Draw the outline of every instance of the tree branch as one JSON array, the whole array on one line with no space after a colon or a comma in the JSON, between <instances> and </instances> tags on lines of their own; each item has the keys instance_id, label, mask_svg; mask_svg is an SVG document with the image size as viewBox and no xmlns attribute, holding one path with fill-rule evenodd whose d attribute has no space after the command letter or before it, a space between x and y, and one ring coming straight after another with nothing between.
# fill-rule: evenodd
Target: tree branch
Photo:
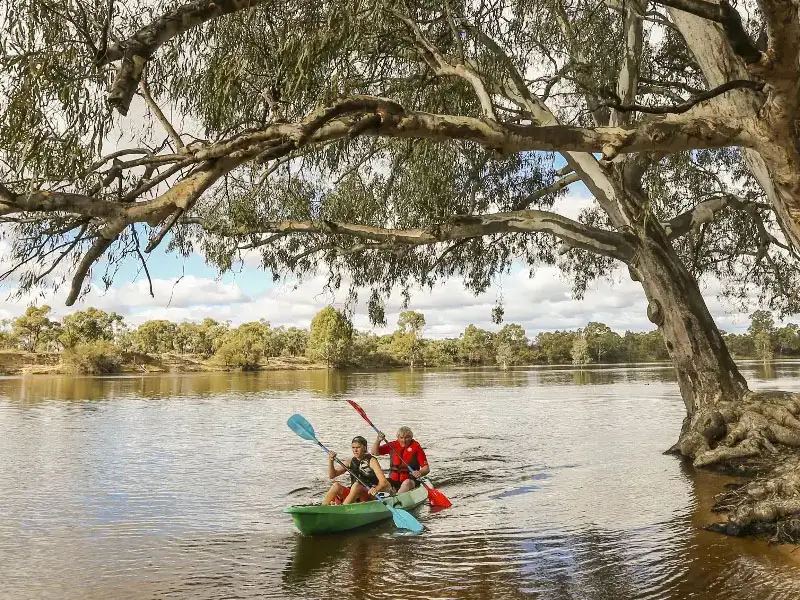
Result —
<instances>
[{"instance_id":1,"label":"tree branch","mask_svg":"<svg viewBox=\"0 0 800 600\"><path fill-rule=\"evenodd\" d=\"M143 96L147 104L157 119L162 125L175 144L177 152L185 147L185 146L179 135L154 100L150 92L146 79L143 75L139 84L141 88Z\"/></svg>"},{"instance_id":2,"label":"tree branch","mask_svg":"<svg viewBox=\"0 0 800 600\"><path fill-rule=\"evenodd\" d=\"M137 230L135 224L132 228L132 233L138 258L146 274L148 280L150 297L154 298L154 295L152 279L147 265L147 261L143 255L141 251Z\"/></svg>"},{"instance_id":3,"label":"tree branch","mask_svg":"<svg viewBox=\"0 0 800 600\"><path fill-rule=\"evenodd\" d=\"M111 23L113 18L114 6L115 0L108 0L108 6L105 19L103 25L100 43L99 43L95 59L97 63L102 63L106 61L108 49L108 41Z\"/></svg>"},{"instance_id":4,"label":"tree branch","mask_svg":"<svg viewBox=\"0 0 800 600\"><path fill-rule=\"evenodd\" d=\"M48 269L34 278L32 284L35 285L42 280L54 270L67 255L71 253L78 244L85 238L83 237L88 227L88 221L81 226L80 230L72 241L68 246L53 262Z\"/></svg>"},{"instance_id":5,"label":"tree branch","mask_svg":"<svg viewBox=\"0 0 800 600\"><path fill-rule=\"evenodd\" d=\"M751 217L759 233L759 246L764 252L768 246L773 244L795 255L793 247L782 242L769 233L758 209L765 209L772 210L771 205L744 200L732 194L724 194L701 202L689 210L662 224L669 239L673 240L683 236L693 230L699 230L701 226L714 220L716 214L728 207L745 212Z\"/></svg>"},{"instance_id":6,"label":"tree branch","mask_svg":"<svg viewBox=\"0 0 800 600\"><path fill-rule=\"evenodd\" d=\"M15 194L6 188L1 191L0 215L6 215L19 212L56 212L60 211L92 217L101 218L121 218L124 214L124 208L117 203L98 199L94 197L71 193L44 191L36 191L26 194Z\"/></svg>"},{"instance_id":7,"label":"tree branch","mask_svg":"<svg viewBox=\"0 0 800 600\"><path fill-rule=\"evenodd\" d=\"M66 300L66 306L72 306L81 293L85 279L94 262L101 257L108 248L117 238L119 231L118 231L110 237L106 237L102 234L97 238L95 242L86 253L80 262L74 275L72 281L69 294Z\"/></svg>"},{"instance_id":8,"label":"tree branch","mask_svg":"<svg viewBox=\"0 0 800 600\"><path fill-rule=\"evenodd\" d=\"M184 209L179 208L172 213L167 219L158 233L152 240L150 240L145 248L145 253L149 253L157 247L161 243L168 232L175 224L184 213Z\"/></svg>"},{"instance_id":9,"label":"tree branch","mask_svg":"<svg viewBox=\"0 0 800 600\"><path fill-rule=\"evenodd\" d=\"M99 61L100 66L121 60L115 79L107 96L108 103L122 114L127 114L132 99L147 61L166 42L187 31L219 16L253 8L269 0L197 0L174 9L138 31L128 38L110 47Z\"/></svg>"},{"instance_id":10,"label":"tree branch","mask_svg":"<svg viewBox=\"0 0 800 600\"><path fill-rule=\"evenodd\" d=\"M759 91L763 89L765 84L763 81L741 80L731 80L720 85L710 90L705 91L690 99L682 103L672 106L650 106L634 104L625 104L620 102L619 97L606 104L618 111L623 112L635 111L653 114L679 114L687 112L693 107L701 102L711 99L729 91L736 89L751 89Z\"/></svg>"},{"instance_id":11,"label":"tree branch","mask_svg":"<svg viewBox=\"0 0 800 600\"><path fill-rule=\"evenodd\" d=\"M259 240L243 245L236 246L239 251L240 250L252 249L270 244L289 235L290 234L284 233L272 235L266 238ZM209 231L214 231L213 229Z\"/></svg>"},{"instance_id":12,"label":"tree branch","mask_svg":"<svg viewBox=\"0 0 800 600\"><path fill-rule=\"evenodd\" d=\"M556 124L557 120L548 108L537 98L531 92L520 73L509 56L494 39L487 35L479 28L467 22L461 24L471 33L491 52L504 64L509 75L509 81L498 85L499 92L521 108L529 112L534 123L541 125Z\"/></svg>"},{"instance_id":13,"label":"tree branch","mask_svg":"<svg viewBox=\"0 0 800 600\"><path fill-rule=\"evenodd\" d=\"M770 74L770 81L792 82L788 86L795 86L800 66L798 62L800 29L800 20L798 16L798 7L795 2L779 0L763 0L757 3L764 16L767 35L767 47L766 54L770 62L769 66L774 68L776 72ZM790 87L793 91L797 88Z\"/></svg>"},{"instance_id":14,"label":"tree branch","mask_svg":"<svg viewBox=\"0 0 800 600\"><path fill-rule=\"evenodd\" d=\"M416 23L403 14L389 7L389 12L404 23L413 33L420 55L436 74L442 76L457 76L465 80L472 86L481 105L484 116L488 119L498 121L493 104L485 83L475 68L471 66L463 60L452 63L445 58L438 50L424 35ZM460 45L460 37L456 40ZM454 35L458 35L454 30Z\"/></svg>"},{"instance_id":15,"label":"tree branch","mask_svg":"<svg viewBox=\"0 0 800 600\"><path fill-rule=\"evenodd\" d=\"M749 36L744 27L738 11L729 4L727 0L720 0L719 4L702 0L653 0L657 4L672 7L721 24L735 53L744 59L747 64L756 64L762 61L763 55Z\"/></svg>"},{"instance_id":16,"label":"tree branch","mask_svg":"<svg viewBox=\"0 0 800 600\"><path fill-rule=\"evenodd\" d=\"M549 194L553 194L565 188L571 184L581 180L580 176L576 173L573 172L562 178L550 185L537 191L518 202L512 208L513 211L525 209L534 202Z\"/></svg>"},{"instance_id":17,"label":"tree branch","mask_svg":"<svg viewBox=\"0 0 800 600\"><path fill-rule=\"evenodd\" d=\"M613 127L627 124L630 120L630 116L619 107L634 104L638 88L638 80L640 72L640 64L643 40L643 20L642 15L645 7L637 0L629 0L623 5L624 15L625 47L617 83L617 96L620 101L612 111L610 123Z\"/></svg>"},{"instance_id":18,"label":"tree branch","mask_svg":"<svg viewBox=\"0 0 800 600\"><path fill-rule=\"evenodd\" d=\"M634 254L634 239L631 235L591 227L552 212L532 210L480 215L465 215L424 228L398 229L331 221L280 221L263 223L257 226L231 229L209 223L204 218L194 217L185 218L183 222L200 226L210 233L230 237L256 233L269 234L313 234L342 235L375 242L386 242L400 246L420 246L501 233L519 233L542 232L549 233L565 241L571 246L593 251L623 261L629 261Z\"/></svg>"},{"instance_id":19,"label":"tree branch","mask_svg":"<svg viewBox=\"0 0 800 600\"><path fill-rule=\"evenodd\" d=\"M651 152L675 152L693 149L752 145L752 140L743 123L739 123L734 115L716 115L711 111L699 111L695 114L644 121L633 126L584 128L564 125L541 126L491 122L472 117L404 111L402 107L387 99L371 96L354 96L340 100L323 111L321 116L297 124L275 123L257 132L253 132L211 145L196 153L195 159L205 159L227 155L244 160L257 150L257 144L269 142L273 144L282 140L295 140L298 145L347 138L352 123L370 112L376 112L385 117L380 126L361 135L450 141L455 140L471 141L504 154L536 150L591 153L602 152L608 159L622 153ZM385 114L388 106L394 114Z\"/></svg>"}]
</instances>

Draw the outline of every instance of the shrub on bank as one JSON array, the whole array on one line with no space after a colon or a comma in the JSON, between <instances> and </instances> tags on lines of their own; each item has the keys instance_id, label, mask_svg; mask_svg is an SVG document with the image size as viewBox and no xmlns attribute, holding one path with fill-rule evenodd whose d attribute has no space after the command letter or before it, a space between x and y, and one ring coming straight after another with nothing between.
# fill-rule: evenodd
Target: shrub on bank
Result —
<instances>
[{"instance_id":1,"label":"shrub on bank","mask_svg":"<svg viewBox=\"0 0 800 600\"><path fill-rule=\"evenodd\" d=\"M118 347L104 339L90 342L80 343L64 351L62 358L63 363L69 371L82 374L107 374L119 372L122 362L122 356Z\"/></svg>"},{"instance_id":2,"label":"shrub on bank","mask_svg":"<svg viewBox=\"0 0 800 600\"><path fill-rule=\"evenodd\" d=\"M215 356L216 362L220 363L229 368L245 370L254 370L258 369L262 355L263 347L263 341L249 331L234 330L223 337L223 342L217 351Z\"/></svg>"}]
</instances>

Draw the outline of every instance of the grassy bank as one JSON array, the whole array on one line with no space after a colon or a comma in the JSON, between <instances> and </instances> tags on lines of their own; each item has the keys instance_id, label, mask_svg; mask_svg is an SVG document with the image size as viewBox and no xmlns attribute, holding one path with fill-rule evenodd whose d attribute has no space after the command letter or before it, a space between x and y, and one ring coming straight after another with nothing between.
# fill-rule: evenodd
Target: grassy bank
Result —
<instances>
[{"instance_id":1,"label":"grassy bank","mask_svg":"<svg viewBox=\"0 0 800 600\"><path fill-rule=\"evenodd\" d=\"M110 372L117 373L177 373L234 371L238 369L228 367L212 357L208 358L198 355L169 353L150 355L140 353L124 352L119 355L119 365ZM85 372L64 359L64 353L48 352L28 352L20 350L0 350L0 375L49 374L80 374ZM260 360L256 370L293 370L326 369L325 365L313 362L303 357L275 357Z\"/></svg>"}]
</instances>

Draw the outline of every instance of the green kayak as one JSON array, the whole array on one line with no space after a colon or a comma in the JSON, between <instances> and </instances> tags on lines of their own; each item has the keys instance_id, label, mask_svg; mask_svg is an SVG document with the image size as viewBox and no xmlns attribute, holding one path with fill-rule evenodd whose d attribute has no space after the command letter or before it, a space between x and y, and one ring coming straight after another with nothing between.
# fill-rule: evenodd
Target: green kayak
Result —
<instances>
[{"instance_id":1,"label":"green kayak","mask_svg":"<svg viewBox=\"0 0 800 600\"><path fill-rule=\"evenodd\" d=\"M300 532L306 535L339 532L361 527L375 522L392 518L392 514L382 501L370 501L361 503L355 503L347 505L306 505L292 506L287 508L283 511L291 515L296 526ZM427 489L421 485L411 491L389 497L385 500L390 506L407 510L417 507L427 499Z\"/></svg>"}]
</instances>

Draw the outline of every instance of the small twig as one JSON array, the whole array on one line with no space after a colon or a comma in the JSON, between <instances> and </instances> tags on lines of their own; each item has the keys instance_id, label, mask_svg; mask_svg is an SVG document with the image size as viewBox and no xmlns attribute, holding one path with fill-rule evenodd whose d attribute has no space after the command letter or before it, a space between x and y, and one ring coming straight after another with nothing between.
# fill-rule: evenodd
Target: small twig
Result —
<instances>
[{"instance_id":1,"label":"small twig","mask_svg":"<svg viewBox=\"0 0 800 600\"><path fill-rule=\"evenodd\" d=\"M135 225L132 228L133 236L135 243L136 251L147 277L149 285L149 292L151 297L154 298L154 294L152 281L147 264L147 261L143 255L141 251L139 242L138 235Z\"/></svg>"},{"instance_id":2,"label":"small twig","mask_svg":"<svg viewBox=\"0 0 800 600\"><path fill-rule=\"evenodd\" d=\"M602 106L613 108L621 112L626 112L635 111L652 114L678 114L686 112L699 103L711 99L724 93L736 89L751 89L761 91L766 83L762 82L749 80L733 80L724 83L712 89L699 94L683 103L672 106L650 106L635 104L622 104L618 97L606 103Z\"/></svg>"},{"instance_id":3,"label":"small twig","mask_svg":"<svg viewBox=\"0 0 800 600\"><path fill-rule=\"evenodd\" d=\"M156 103L151 95L149 87L146 81L146 73L143 73L139 84L144 98L153 113L165 129L170 137L176 145L176 150L179 151L186 146L183 142L177 132Z\"/></svg>"},{"instance_id":4,"label":"small twig","mask_svg":"<svg viewBox=\"0 0 800 600\"><path fill-rule=\"evenodd\" d=\"M166 219L161 229L155 237L151 240L149 242L145 249L145 253L149 253L159 245L167 233L184 213L184 208L178 208Z\"/></svg>"},{"instance_id":5,"label":"small twig","mask_svg":"<svg viewBox=\"0 0 800 600\"><path fill-rule=\"evenodd\" d=\"M170 296L169 300L167 304L167 308L170 306L174 295L174 291L179 282L183 279L185 274L185 271L182 267L182 274L174 283L172 287Z\"/></svg>"}]
</instances>

